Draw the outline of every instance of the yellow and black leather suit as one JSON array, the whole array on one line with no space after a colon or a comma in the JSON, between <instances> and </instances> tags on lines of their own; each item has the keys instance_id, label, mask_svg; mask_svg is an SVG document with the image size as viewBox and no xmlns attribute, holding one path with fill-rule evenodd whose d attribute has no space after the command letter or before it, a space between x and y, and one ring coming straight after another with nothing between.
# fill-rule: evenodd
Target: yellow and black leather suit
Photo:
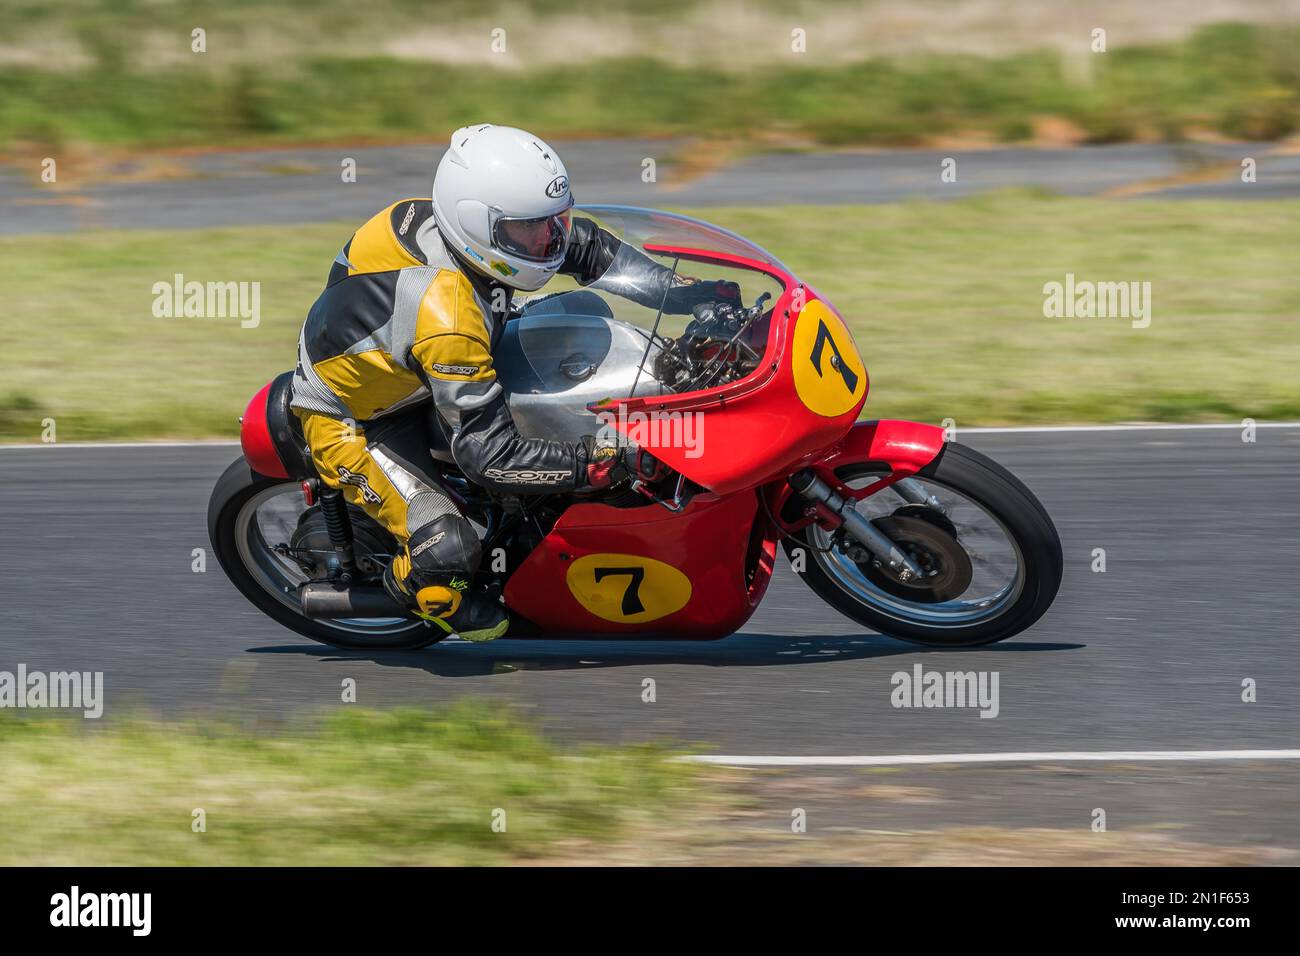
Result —
<instances>
[{"instance_id":1,"label":"yellow and black leather suit","mask_svg":"<svg viewBox=\"0 0 1300 956\"><path fill-rule=\"evenodd\" d=\"M493 354L510 310L512 290L465 265L464 253L448 249L437 231L429 199L410 199L389 206L358 229L336 257L326 287L312 307L302 328L292 401L320 476L393 533L406 547L393 563L393 578L407 586L463 584L479 564L479 540L438 479L439 470L429 453L428 427L439 427L458 467L473 482L492 491L520 494L564 492L582 487L586 479L586 451L582 445L522 437L514 425L493 367ZM614 291L654 308L687 312L697 297L668 270L627 246L635 261ZM588 219L575 218L563 271L585 284L601 279L624 244Z\"/></svg>"}]
</instances>

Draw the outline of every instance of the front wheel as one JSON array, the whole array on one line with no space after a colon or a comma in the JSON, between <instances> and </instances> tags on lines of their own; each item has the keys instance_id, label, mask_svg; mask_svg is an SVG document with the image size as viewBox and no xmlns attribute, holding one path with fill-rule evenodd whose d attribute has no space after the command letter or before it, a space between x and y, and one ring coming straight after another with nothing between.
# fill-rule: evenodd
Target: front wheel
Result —
<instances>
[{"instance_id":1,"label":"front wheel","mask_svg":"<svg viewBox=\"0 0 1300 956\"><path fill-rule=\"evenodd\" d=\"M814 524L783 543L793 568L820 597L850 618L884 634L927 646L951 647L990 644L1021 632L1045 614L1058 590L1063 570L1061 545L1054 524L1034 495L1012 474L987 457L965 446L948 442L935 459L913 477L910 490L924 490L929 505L907 500L892 485L858 503L858 509L928 572L923 580L903 581L840 530L829 532ZM835 473L849 488L860 489L888 473L878 465L864 463L843 466ZM801 503L796 496L786 514L787 519L796 516Z\"/></svg>"}]
</instances>

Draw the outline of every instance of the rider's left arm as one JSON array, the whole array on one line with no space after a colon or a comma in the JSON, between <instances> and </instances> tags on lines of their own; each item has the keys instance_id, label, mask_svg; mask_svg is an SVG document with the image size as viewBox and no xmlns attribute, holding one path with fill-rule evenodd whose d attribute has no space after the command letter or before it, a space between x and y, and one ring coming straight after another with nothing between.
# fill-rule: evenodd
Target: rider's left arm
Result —
<instances>
[{"instance_id":1,"label":"rider's left arm","mask_svg":"<svg viewBox=\"0 0 1300 956\"><path fill-rule=\"evenodd\" d=\"M565 260L559 271L575 278L584 287L594 283L649 308L662 309L669 314L688 314L697 303L718 299L739 299L739 288L735 283L707 281L675 275L674 270L655 262L634 246L626 243L588 219L578 217L574 221ZM621 260L615 273L607 275L616 258Z\"/></svg>"}]
</instances>

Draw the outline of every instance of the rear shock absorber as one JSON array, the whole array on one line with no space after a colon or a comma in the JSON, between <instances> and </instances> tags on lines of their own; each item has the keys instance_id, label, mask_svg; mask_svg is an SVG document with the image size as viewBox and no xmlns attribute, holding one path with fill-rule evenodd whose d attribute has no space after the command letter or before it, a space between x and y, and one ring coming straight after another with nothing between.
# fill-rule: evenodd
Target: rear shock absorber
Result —
<instances>
[{"instance_id":1,"label":"rear shock absorber","mask_svg":"<svg viewBox=\"0 0 1300 956\"><path fill-rule=\"evenodd\" d=\"M355 565L353 529L345 500L341 491L333 488L322 488L319 497L328 535L333 549L337 571L336 581L344 587L350 586L354 577Z\"/></svg>"}]
</instances>

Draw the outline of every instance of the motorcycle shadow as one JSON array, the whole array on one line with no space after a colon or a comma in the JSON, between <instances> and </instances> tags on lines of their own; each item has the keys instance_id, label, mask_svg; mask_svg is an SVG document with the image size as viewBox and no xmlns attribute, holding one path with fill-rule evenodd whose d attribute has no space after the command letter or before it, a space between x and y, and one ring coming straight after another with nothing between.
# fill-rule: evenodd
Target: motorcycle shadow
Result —
<instances>
[{"instance_id":1,"label":"motorcycle shadow","mask_svg":"<svg viewBox=\"0 0 1300 956\"><path fill-rule=\"evenodd\" d=\"M499 640L481 645L452 638L418 651L344 650L317 645L298 644L250 648L249 653L296 654L328 661L371 661L384 666L419 669L440 677L480 677L536 670L572 670L651 665L687 665L717 667L750 667L798 665L929 654L1008 653L1076 650L1086 645L1074 643L1011 642L972 648L924 648L872 633L831 637L816 637L744 633L713 641L627 640Z\"/></svg>"}]
</instances>

